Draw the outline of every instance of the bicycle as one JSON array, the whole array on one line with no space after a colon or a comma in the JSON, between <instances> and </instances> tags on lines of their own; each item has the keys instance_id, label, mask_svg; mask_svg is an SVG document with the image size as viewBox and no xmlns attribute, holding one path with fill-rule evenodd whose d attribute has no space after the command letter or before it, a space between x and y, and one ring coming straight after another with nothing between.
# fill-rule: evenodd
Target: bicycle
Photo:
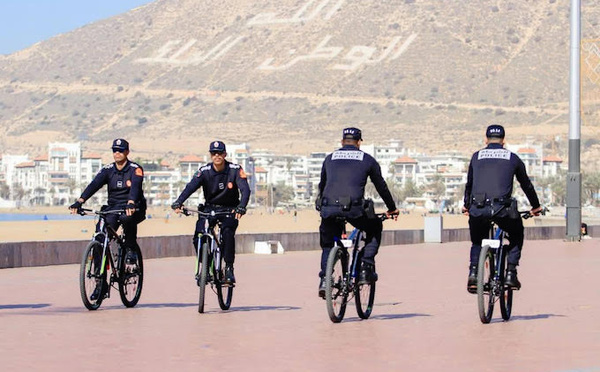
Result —
<instances>
[{"instance_id":1,"label":"bicycle","mask_svg":"<svg viewBox=\"0 0 600 372\"><path fill-rule=\"evenodd\" d=\"M206 286L210 284L211 289L216 293L219 305L222 310L228 310L231 306L234 284L229 284L225 283L225 276L223 270L224 266L224 258L221 251L222 243L222 222L216 217L236 214L231 210L204 212L200 210L195 211L184 207L182 210L184 215L188 216L192 213L206 217L205 222L204 231L199 233L198 240L200 249L196 250L196 258L195 277L199 290L199 299L198 312L203 314L204 310Z\"/></svg>"},{"instance_id":2,"label":"bicycle","mask_svg":"<svg viewBox=\"0 0 600 372\"><path fill-rule=\"evenodd\" d=\"M366 236L365 232L357 228L355 228L347 239L351 241L352 251L351 262L349 262L350 255L347 248L339 238L335 237L335 244L329 254L327 262L325 277L325 297L328 314L333 323L338 323L343 320L348 302L354 297L358 316L362 319L368 319L372 312L376 288L375 281L365 284L359 284L359 273L363 255ZM384 213L375 215L382 221L390 218ZM346 220L342 218L344 225Z\"/></svg>"},{"instance_id":3,"label":"bicycle","mask_svg":"<svg viewBox=\"0 0 600 372\"><path fill-rule=\"evenodd\" d=\"M106 221L106 216L110 214L123 214L125 210L98 211L81 208L76 212L81 215L96 214L99 218L99 231L95 232L90 242L84 250L80 270L80 293L84 306L90 310L97 310L105 299L110 297L110 288L117 284L122 304L128 308L136 306L140 298L143 284L143 265L142 254L139 247L126 247L123 235L118 233ZM99 284L100 288L96 298L92 300L91 297ZM115 241L117 248L114 247Z\"/></svg>"},{"instance_id":4,"label":"bicycle","mask_svg":"<svg viewBox=\"0 0 600 372\"><path fill-rule=\"evenodd\" d=\"M508 262L508 245L502 244L506 238L510 239L505 232L492 221L490 221L490 239L482 239L482 246L479 258L477 276L477 287L478 307L480 319L482 323L486 324L490 322L492 318L495 303L499 301L501 313L503 320L508 321L511 316L513 300L513 288L505 285L505 281ZM532 216L529 211L518 211L519 215L526 220ZM544 208L540 214L544 215L548 208ZM494 215L503 209L501 207Z\"/></svg>"}]
</instances>

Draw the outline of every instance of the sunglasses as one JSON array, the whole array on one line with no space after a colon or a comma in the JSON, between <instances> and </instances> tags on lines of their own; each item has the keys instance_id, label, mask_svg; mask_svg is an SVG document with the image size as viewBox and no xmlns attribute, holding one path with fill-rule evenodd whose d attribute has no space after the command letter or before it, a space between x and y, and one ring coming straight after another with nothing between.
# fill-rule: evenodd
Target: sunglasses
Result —
<instances>
[{"instance_id":1,"label":"sunglasses","mask_svg":"<svg viewBox=\"0 0 600 372\"><path fill-rule=\"evenodd\" d=\"M218 156L216 155L221 156L223 155L223 152L210 152L211 154L211 156Z\"/></svg>"},{"instance_id":2,"label":"sunglasses","mask_svg":"<svg viewBox=\"0 0 600 372\"><path fill-rule=\"evenodd\" d=\"M126 150L114 148L112 148L112 152L115 153L124 153L124 152L128 150Z\"/></svg>"}]
</instances>

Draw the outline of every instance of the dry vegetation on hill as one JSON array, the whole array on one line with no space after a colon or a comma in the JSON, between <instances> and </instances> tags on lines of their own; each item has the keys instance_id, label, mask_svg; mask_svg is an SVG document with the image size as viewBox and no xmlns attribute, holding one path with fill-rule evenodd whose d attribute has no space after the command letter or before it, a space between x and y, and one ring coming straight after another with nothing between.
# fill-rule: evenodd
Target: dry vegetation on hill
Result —
<instances>
[{"instance_id":1,"label":"dry vegetation on hill","mask_svg":"<svg viewBox=\"0 0 600 372\"><path fill-rule=\"evenodd\" d=\"M110 140L118 135L131 138L133 150L145 157L174 158L186 153L203 152L209 141L217 137L228 142L248 142L254 147L301 154L329 149L337 143L340 129L347 124L363 127L367 143L400 138L408 148L430 153L444 148L469 153L480 145L484 127L492 121L508 126L510 142L545 141L549 149L564 157L568 126L569 3L556 0L451 2L432 0L281 0L277 1L207 0L161 0L120 15L55 37L0 60L0 152L42 152L48 140L82 141L87 149L104 152ZM582 142L592 146L600 125L586 122L582 130ZM589 146L584 158L597 159L598 147ZM596 2L588 2L586 8L598 7ZM561 143L551 142L560 135Z\"/></svg>"}]
</instances>

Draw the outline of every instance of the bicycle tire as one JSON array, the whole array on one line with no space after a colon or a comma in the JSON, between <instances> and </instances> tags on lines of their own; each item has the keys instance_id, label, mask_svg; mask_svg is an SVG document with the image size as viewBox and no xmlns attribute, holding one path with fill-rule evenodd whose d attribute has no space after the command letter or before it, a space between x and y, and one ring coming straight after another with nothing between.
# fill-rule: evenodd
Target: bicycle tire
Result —
<instances>
[{"instance_id":1,"label":"bicycle tire","mask_svg":"<svg viewBox=\"0 0 600 372\"><path fill-rule=\"evenodd\" d=\"M143 262L141 250L137 246L130 248L124 248L123 253L120 258L119 271L119 276L118 280L120 297L123 305L129 308L136 306L141 296L143 284ZM136 257L133 263L127 263L126 260L131 250L134 254L130 257Z\"/></svg>"},{"instance_id":2,"label":"bicycle tire","mask_svg":"<svg viewBox=\"0 0 600 372\"><path fill-rule=\"evenodd\" d=\"M347 281L348 255L338 246L334 246L331 250L327 262L325 280L326 289L325 294L326 304L329 317L333 323L338 323L342 321L345 313L348 298Z\"/></svg>"},{"instance_id":3,"label":"bicycle tire","mask_svg":"<svg viewBox=\"0 0 600 372\"><path fill-rule=\"evenodd\" d=\"M495 299L492 281L494 274L494 254L487 245L482 247L479 258L478 272L477 289L478 304L479 316L482 323L486 324L490 322L492 317Z\"/></svg>"},{"instance_id":4,"label":"bicycle tire","mask_svg":"<svg viewBox=\"0 0 600 372\"><path fill-rule=\"evenodd\" d=\"M223 256L221 254L220 261L220 271L215 275L216 279L216 288L219 305L222 310L227 310L230 308L232 300L234 285L224 285L224 274L223 269L225 264Z\"/></svg>"},{"instance_id":5,"label":"bicycle tire","mask_svg":"<svg viewBox=\"0 0 600 372\"><path fill-rule=\"evenodd\" d=\"M371 282L367 284L359 285L359 275L357 275L354 280L354 295L356 308L358 316L362 319L368 319L372 312L375 295L376 287L376 282ZM360 263L362 260L363 250L359 254L358 262ZM358 264L357 267L361 267Z\"/></svg>"},{"instance_id":6,"label":"bicycle tire","mask_svg":"<svg viewBox=\"0 0 600 372\"><path fill-rule=\"evenodd\" d=\"M201 257L201 261L199 264L199 276L198 280L199 292L199 298L198 313L204 313L205 296L207 281L209 263L208 254L208 242L204 241L201 246L201 254L199 258Z\"/></svg>"},{"instance_id":7,"label":"bicycle tire","mask_svg":"<svg viewBox=\"0 0 600 372\"><path fill-rule=\"evenodd\" d=\"M95 310L99 308L104 298L101 294L97 300L91 300L90 297L96 287L98 279L104 281L104 277L98 278L93 273L97 270L95 266L93 257L95 251L99 250L101 255L102 245L96 241L91 241L84 251L80 267L80 293L83 304L89 310Z\"/></svg>"},{"instance_id":8,"label":"bicycle tire","mask_svg":"<svg viewBox=\"0 0 600 372\"><path fill-rule=\"evenodd\" d=\"M511 317L513 298L513 289L504 285L504 281L506 277L507 261L507 254L506 250L503 250L503 258L501 264L500 273L502 273L501 284L502 286L500 298L500 305L501 313L503 320L508 321Z\"/></svg>"}]
</instances>

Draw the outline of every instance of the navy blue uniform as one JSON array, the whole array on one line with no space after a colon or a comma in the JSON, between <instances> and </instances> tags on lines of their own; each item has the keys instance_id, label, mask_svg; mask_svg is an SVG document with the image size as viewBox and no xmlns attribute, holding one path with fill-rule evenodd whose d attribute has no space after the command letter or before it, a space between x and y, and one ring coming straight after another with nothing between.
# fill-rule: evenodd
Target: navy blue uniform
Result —
<instances>
[{"instance_id":1,"label":"navy blue uniform","mask_svg":"<svg viewBox=\"0 0 600 372\"><path fill-rule=\"evenodd\" d=\"M373 264L381 241L382 223L379 219L368 219L364 211L364 198L365 186L369 177L390 212L396 210L396 205L385 181L382 176L379 164L372 156L351 145L346 145L324 158L319 186L320 209L322 219L320 227L320 243L322 250L320 278L324 276L329 253L334 244L334 238L341 236L344 226L337 217L345 217L350 224L366 232L367 239L363 261Z\"/></svg>"},{"instance_id":2,"label":"navy blue uniform","mask_svg":"<svg viewBox=\"0 0 600 372\"><path fill-rule=\"evenodd\" d=\"M469 211L469 222L472 245L470 259L472 265L477 265L481 248L481 240L488 237L490 219L494 220L510 237L510 247L508 257L508 263L515 266L519 263L523 242L524 230L522 221L516 210L516 203L512 201L513 182L515 175L533 210L541 206L534 187L528 177L524 163L518 156L497 143L490 143L486 148L474 153L469 166L464 199L464 205ZM492 217L493 213L503 207L503 209Z\"/></svg>"},{"instance_id":3,"label":"navy blue uniform","mask_svg":"<svg viewBox=\"0 0 600 372\"><path fill-rule=\"evenodd\" d=\"M175 203L182 204L197 190L202 187L205 203L205 210L233 210L238 207L246 208L250 197L250 189L248 184L246 175L240 165L225 161L225 166L223 171L219 172L214 169L213 163L209 163L198 170L177 199ZM223 254L224 259L227 264L233 264L235 257L235 232L238 226L239 222L235 217L235 212L230 215L218 216L223 224L222 234L224 251ZM196 230L194 234L193 241L194 247L198 249L198 234L204 231L205 219L200 215L196 225Z\"/></svg>"},{"instance_id":4,"label":"navy blue uniform","mask_svg":"<svg viewBox=\"0 0 600 372\"><path fill-rule=\"evenodd\" d=\"M130 199L134 201L137 211L131 216L111 214L106 216L106 220L109 225L117 230L119 224L123 224L125 239L125 243L129 246L135 246L137 237L137 224L145 219L146 205L146 201L143 192L143 168L136 163L127 160L123 168L119 171L115 163L111 163L103 167L88 186L84 190L80 197L83 201L87 200L105 185L107 185L108 191L108 206L103 208L103 210L111 210L124 209Z\"/></svg>"}]
</instances>

